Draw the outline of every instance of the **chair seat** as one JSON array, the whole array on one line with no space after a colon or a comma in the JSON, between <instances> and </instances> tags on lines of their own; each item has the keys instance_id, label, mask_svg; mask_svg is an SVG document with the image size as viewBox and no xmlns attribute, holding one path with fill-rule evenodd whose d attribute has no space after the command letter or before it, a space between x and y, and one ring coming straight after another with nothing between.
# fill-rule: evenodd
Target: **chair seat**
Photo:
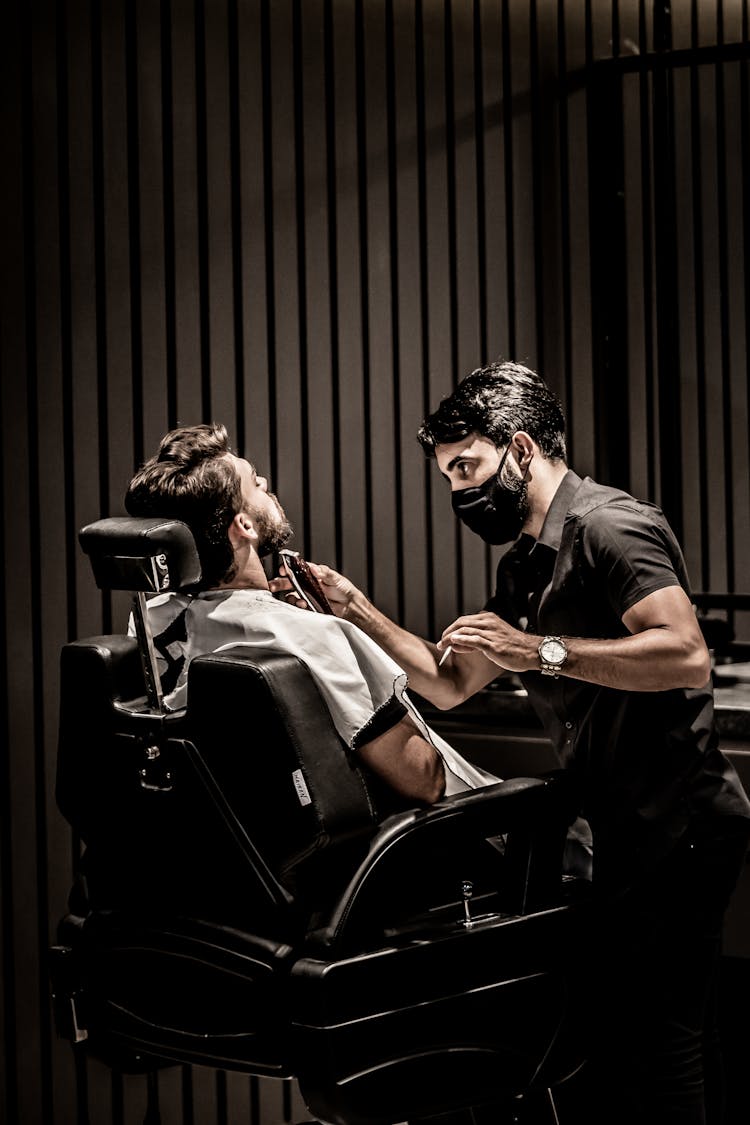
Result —
<instances>
[{"instance_id":1,"label":"chair seat","mask_svg":"<svg viewBox=\"0 0 750 1125\"><path fill-rule=\"evenodd\" d=\"M309 1109L322 1121L340 1121L352 1125L378 1125L384 1121L406 1120L514 1098L536 1086L546 1087L567 1078L582 1064L576 1026L578 1016L570 1001L566 964L580 919L575 907L565 906L524 917L493 916L470 927L463 926L457 902L452 922L395 940L382 949L332 962L303 956L292 965L291 1012L297 1078Z\"/></svg>"}]
</instances>

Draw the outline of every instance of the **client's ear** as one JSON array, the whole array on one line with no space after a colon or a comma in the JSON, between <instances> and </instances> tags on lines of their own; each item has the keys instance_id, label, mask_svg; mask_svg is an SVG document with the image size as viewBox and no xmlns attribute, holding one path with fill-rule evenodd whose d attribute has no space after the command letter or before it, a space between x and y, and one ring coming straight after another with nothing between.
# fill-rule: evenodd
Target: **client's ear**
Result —
<instances>
[{"instance_id":1,"label":"client's ear","mask_svg":"<svg viewBox=\"0 0 750 1125\"><path fill-rule=\"evenodd\" d=\"M236 549L249 540L254 544L258 539L258 535L251 517L246 512L241 512L236 514L231 523L228 530L228 535L232 546Z\"/></svg>"}]
</instances>

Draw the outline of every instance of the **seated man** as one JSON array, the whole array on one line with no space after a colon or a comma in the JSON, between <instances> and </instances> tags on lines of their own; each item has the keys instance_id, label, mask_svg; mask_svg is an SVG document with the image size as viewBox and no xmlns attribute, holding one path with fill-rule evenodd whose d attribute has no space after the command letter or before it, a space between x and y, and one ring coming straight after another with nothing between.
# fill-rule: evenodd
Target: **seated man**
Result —
<instances>
[{"instance_id":1,"label":"seated man","mask_svg":"<svg viewBox=\"0 0 750 1125\"><path fill-rule=\"evenodd\" d=\"M406 694L406 673L374 642L356 626L337 617L309 612L273 597L261 558L284 545L293 533L281 505L252 465L231 452L225 427L216 424L181 427L164 436L158 451L133 478L124 501L129 514L182 520L193 534L201 561L202 580L195 592L158 595L147 604L156 652L160 658L166 706L175 710L185 706L189 663L194 656L242 643L294 654L310 669L341 738L366 766L406 800L428 803L461 791L497 782L498 778L466 761L429 727Z\"/></svg>"}]
</instances>

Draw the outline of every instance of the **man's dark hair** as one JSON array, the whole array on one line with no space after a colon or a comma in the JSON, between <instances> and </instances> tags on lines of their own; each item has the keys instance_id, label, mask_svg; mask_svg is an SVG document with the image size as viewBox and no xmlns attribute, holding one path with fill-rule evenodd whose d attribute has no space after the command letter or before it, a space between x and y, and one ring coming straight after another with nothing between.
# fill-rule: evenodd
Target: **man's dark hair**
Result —
<instances>
[{"instance_id":1,"label":"man's dark hair","mask_svg":"<svg viewBox=\"0 0 750 1125\"><path fill-rule=\"evenodd\" d=\"M229 456L232 452L224 425L214 423L180 427L169 432L161 441L158 452L143 465L130 482L125 499L126 510L133 516L154 516L180 520L189 527L195 540L202 568L201 588L206 589L231 580L235 573L234 554L228 535L230 525L243 506L240 478Z\"/></svg>"},{"instance_id":2,"label":"man's dark hair","mask_svg":"<svg viewBox=\"0 0 750 1125\"><path fill-rule=\"evenodd\" d=\"M427 456L434 456L436 445L458 442L474 431L488 438L498 447L506 445L517 430L524 430L534 439L544 456L551 460L566 460L565 422L560 403L539 375L520 364L505 361L492 363L476 370L462 380L457 387L422 424L417 436Z\"/></svg>"}]
</instances>

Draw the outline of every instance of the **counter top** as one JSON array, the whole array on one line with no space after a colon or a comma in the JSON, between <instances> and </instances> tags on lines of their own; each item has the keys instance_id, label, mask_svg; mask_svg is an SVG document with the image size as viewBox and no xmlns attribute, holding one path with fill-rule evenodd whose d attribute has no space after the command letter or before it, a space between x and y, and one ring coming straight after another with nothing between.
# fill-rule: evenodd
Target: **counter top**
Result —
<instances>
[{"instance_id":1,"label":"counter top","mask_svg":"<svg viewBox=\"0 0 750 1125\"><path fill-rule=\"evenodd\" d=\"M472 698L448 712L437 711L421 699L417 700L420 709L428 720L440 728L461 724L468 727L493 726L499 721L506 727L542 729L525 691L516 679L509 681L495 681ZM750 662L718 666L714 669L714 692L716 725L720 738L730 740L750 740Z\"/></svg>"},{"instance_id":2,"label":"counter top","mask_svg":"<svg viewBox=\"0 0 750 1125\"><path fill-rule=\"evenodd\" d=\"M718 665L714 670L714 688L716 723L720 736L729 739L750 739L750 662Z\"/></svg>"}]
</instances>

